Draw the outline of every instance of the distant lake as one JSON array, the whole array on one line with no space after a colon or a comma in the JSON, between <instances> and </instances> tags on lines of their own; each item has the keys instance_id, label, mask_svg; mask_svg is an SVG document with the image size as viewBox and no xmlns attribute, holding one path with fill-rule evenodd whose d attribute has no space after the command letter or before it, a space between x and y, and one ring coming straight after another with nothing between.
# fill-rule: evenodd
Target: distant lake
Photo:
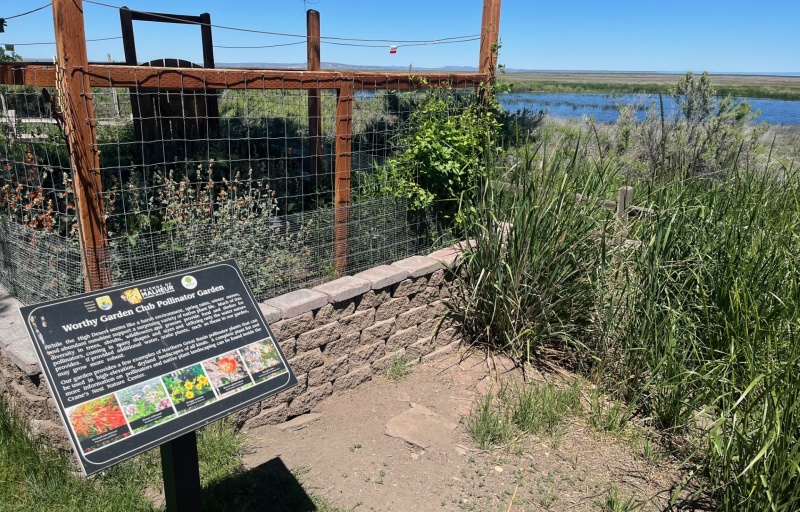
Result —
<instances>
[{"instance_id":1,"label":"distant lake","mask_svg":"<svg viewBox=\"0 0 800 512\"><path fill-rule=\"evenodd\" d=\"M500 103L507 112L516 111L526 108L531 111L547 110L550 117L571 118L580 118L593 115L598 122L613 123L618 119L617 105L634 104L638 106L636 117L643 120L652 101L658 106L658 95L634 94L624 94L610 95L606 93L505 93L498 96ZM761 114L754 122L766 122L770 124L800 125L800 101L793 101L757 98L740 98L747 101L754 110L760 110ZM663 95L665 115L679 111L677 104L667 95Z\"/></svg>"}]
</instances>

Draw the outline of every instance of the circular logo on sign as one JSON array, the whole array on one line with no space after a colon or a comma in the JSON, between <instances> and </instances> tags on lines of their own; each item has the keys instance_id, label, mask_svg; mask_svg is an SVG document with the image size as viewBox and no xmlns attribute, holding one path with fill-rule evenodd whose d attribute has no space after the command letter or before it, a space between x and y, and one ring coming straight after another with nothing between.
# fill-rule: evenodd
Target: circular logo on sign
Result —
<instances>
[{"instance_id":1,"label":"circular logo on sign","mask_svg":"<svg viewBox=\"0 0 800 512\"><path fill-rule=\"evenodd\" d=\"M181 283L185 288L190 290L195 288L198 284L196 279L192 276L185 276L181 279Z\"/></svg>"}]
</instances>

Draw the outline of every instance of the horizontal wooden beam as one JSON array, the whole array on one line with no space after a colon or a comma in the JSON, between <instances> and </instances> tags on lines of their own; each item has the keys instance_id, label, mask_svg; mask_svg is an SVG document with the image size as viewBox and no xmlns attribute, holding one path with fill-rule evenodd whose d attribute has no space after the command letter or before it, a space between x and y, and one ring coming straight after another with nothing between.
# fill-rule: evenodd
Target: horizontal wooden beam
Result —
<instances>
[{"instance_id":1,"label":"horizontal wooden beam","mask_svg":"<svg viewBox=\"0 0 800 512\"><path fill-rule=\"evenodd\" d=\"M157 88L166 90L211 89L291 89L295 90L338 89L343 81L352 82L356 90L370 90L391 89L404 90L448 86L458 88L475 88L487 80L487 76L482 74L454 73L416 73L412 76L407 73L275 70L227 69L142 67L138 66L89 64L88 70L91 87ZM55 82L54 66L37 63L0 63L0 83L9 85L54 86Z\"/></svg>"},{"instance_id":2,"label":"horizontal wooden beam","mask_svg":"<svg viewBox=\"0 0 800 512\"><path fill-rule=\"evenodd\" d=\"M40 63L17 62L11 63L0 63L0 84L9 85L22 85L48 87L55 87L55 69L54 65L43 65Z\"/></svg>"},{"instance_id":3,"label":"horizontal wooden beam","mask_svg":"<svg viewBox=\"0 0 800 512\"><path fill-rule=\"evenodd\" d=\"M123 9L130 10L131 14L131 19L134 21L157 22L185 24L194 24L198 25L202 23L202 20L200 16L173 14L150 12L145 12L127 9L124 6Z\"/></svg>"}]
</instances>

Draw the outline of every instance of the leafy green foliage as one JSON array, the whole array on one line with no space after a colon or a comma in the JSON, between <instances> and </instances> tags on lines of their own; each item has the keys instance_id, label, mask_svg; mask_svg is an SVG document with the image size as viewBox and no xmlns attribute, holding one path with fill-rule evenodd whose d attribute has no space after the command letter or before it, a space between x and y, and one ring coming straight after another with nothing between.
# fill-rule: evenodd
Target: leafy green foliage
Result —
<instances>
[{"instance_id":1,"label":"leafy green foliage","mask_svg":"<svg viewBox=\"0 0 800 512\"><path fill-rule=\"evenodd\" d=\"M464 193L476 186L480 177L484 176L489 172L484 164L487 153L497 152L491 131L498 126L492 114L482 106L476 96L461 96L451 90L436 89L412 112L394 145L403 149L401 153L390 158L375 170L377 184L373 187L380 196L407 198L411 209L421 211L433 204L447 224L458 220L458 205Z\"/></svg>"}]
</instances>

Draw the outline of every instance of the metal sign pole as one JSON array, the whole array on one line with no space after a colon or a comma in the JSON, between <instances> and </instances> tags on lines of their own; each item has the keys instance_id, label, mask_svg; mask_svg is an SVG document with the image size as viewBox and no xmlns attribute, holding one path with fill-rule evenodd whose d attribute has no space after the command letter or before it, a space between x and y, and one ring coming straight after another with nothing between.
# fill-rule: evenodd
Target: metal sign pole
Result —
<instances>
[{"instance_id":1,"label":"metal sign pole","mask_svg":"<svg viewBox=\"0 0 800 512\"><path fill-rule=\"evenodd\" d=\"M193 512L202 510L201 490L196 431L191 431L160 446L166 506L166 512Z\"/></svg>"}]
</instances>

